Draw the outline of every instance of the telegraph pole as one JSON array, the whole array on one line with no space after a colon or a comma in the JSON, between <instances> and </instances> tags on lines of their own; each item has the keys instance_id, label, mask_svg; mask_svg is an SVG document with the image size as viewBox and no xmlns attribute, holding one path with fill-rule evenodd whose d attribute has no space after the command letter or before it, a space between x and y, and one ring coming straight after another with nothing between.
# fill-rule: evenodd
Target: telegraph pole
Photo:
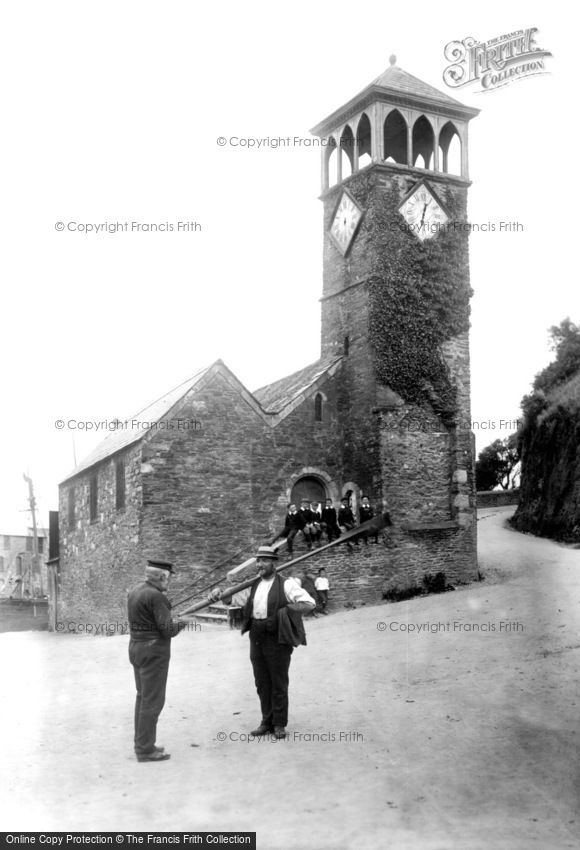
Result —
<instances>
[{"instance_id":1,"label":"telegraph pole","mask_svg":"<svg viewBox=\"0 0 580 850\"><path fill-rule=\"evenodd\" d=\"M29 491L29 507L32 518L33 540L32 565L32 579L31 596L33 595L35 579L37 575L42 595L42 579L39 562L38 539L36 517L36 506L33 488L33 483L31 478L24 474L22 478L27 482Z\"/></svg>"}]
</instances>

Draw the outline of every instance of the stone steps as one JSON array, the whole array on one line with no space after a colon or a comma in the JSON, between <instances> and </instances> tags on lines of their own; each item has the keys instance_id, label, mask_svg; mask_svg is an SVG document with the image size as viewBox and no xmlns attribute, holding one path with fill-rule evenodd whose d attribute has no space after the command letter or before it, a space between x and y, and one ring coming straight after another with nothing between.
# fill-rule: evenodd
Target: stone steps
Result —
<instances>
[{"instance_id":1,"label":"stone steps","mask_svg":"<svg viewBox=\"0 0 580 850\"><path fill-rule=\"evenodd\" d=\"M227 614L214 614L204 610L188 617L191 621L200 622L222 624L228 624L228 618Z\"/></svg>"},{"instance_id":2,"label":"stone steps","mask_svg":"<svg viewBox=\"0 0 580 850\"><path fill-rule=\"evenodd\" d=\"M229 620L226 606L219 601L189 616L192 621L203 623L228 624Z\"/></svg>"},{"instance_id":3,"label":"stone steps","mask_svg":"<svg viewBox=\"0 0 580 850\"><path fill-rule=\"evenodd\" d=\"M352 607L352 599L361 591L365 601L381 601L381 596L379 583L385 558L385 547L381 545L354 545L350 551L346 545L327 550L317 555L318 547L309 550L304 542L300 540L294 548L293 557L298 557L312 551L313 557L297 564L295 568L281 574L286 577L293 575L299 577L305 569L310 569L316 574L319 567L323 566L329 571L331 580L331 590L328 607L328 614L342 607ZM193 621L209 624L230 625L227 606L219 601L190 616ZM253 578L256 574L255 559L250 559L239 566L233 573L228 573L220 584L221 588ZM278 566L291 559L286 550L285 540L276 546L279 556ZM339 575L346 584L342 593L332 590L333 579ZM327 542L322 540L321 546Z\"/></svg>"}]
</instances>

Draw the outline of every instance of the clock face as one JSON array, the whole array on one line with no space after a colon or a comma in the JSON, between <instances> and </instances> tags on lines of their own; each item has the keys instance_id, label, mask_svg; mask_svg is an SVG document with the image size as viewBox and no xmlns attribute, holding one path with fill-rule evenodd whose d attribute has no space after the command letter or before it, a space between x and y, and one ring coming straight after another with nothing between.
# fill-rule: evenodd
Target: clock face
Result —
<instances>
[{"instance_id":1,"label":"clock face","mask_svg":"<svg viewBox=\"0 0 580 850\"><path fill-rule=\"evenodd\" d=\"M362 217L362 210L346 192L343 192L339 204L332 221L329 231L330 235L339 251L345 256L352 242L354 235Z\"/></svg>"},{"instance_id":2,"label":"clock face","mask_svg":"<svg viewBox=\"0 0 580 850\"><path fill-rule=\"evenodd\" d=\"M398 209L403 216L409 227L421 241L434 237L450 218L426 183L420 183L404 201Z\"/></svg>"}]
</instances>

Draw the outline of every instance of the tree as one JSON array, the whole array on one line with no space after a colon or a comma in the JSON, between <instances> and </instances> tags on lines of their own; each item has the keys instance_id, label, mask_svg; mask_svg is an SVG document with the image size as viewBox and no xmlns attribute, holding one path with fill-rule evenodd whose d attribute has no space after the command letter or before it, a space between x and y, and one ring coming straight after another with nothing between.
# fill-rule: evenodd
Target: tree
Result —
<instances>
[{"instance_id":1,"label":"tree","mask_svg":"<svg viewBox=\"0 0 580 850\"><path fill-rule=\"evenodd\" d=\"M515 484L513 474L516 466L519 462L520 458L517 441L517 434L513 434L503 440L497 439L481 451L476 462L476 486L478 491L491 490L500 485L505 491Z\"/></svg>"},{"instance_id":2,"label":"tree","mask_svg":"<svg viewBox=\"0 0 580 850\"><path fill-rule=\"evenodd\" d=\"M546 367L536 375L534 382L534 390L548 392L556 386L566 381L580 369L580 328L567 317L558 326L552 326L549 330L550 338L550 346L555 354L555 359Z\"/></svg>"}]
</instances>

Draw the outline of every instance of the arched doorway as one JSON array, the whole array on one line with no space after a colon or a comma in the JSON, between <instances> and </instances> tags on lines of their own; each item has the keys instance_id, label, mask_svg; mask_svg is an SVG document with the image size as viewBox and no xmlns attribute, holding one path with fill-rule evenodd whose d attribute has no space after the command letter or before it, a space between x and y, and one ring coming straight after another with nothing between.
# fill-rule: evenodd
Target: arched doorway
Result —
<instances>
[{"instance_id":1,"label":"arched doorway","mask_svg":"<svg viewBox=\"0 0 580 850\"><path fill-rule=\"evenodd\" d=\"M302 500L307 500L310 502L320 502L323 506L327 497L326 489L320 479L314 476L303 476L295 482L291 492L291 502L296 504L298 508Z\"/></svg>"}]
</instances>

